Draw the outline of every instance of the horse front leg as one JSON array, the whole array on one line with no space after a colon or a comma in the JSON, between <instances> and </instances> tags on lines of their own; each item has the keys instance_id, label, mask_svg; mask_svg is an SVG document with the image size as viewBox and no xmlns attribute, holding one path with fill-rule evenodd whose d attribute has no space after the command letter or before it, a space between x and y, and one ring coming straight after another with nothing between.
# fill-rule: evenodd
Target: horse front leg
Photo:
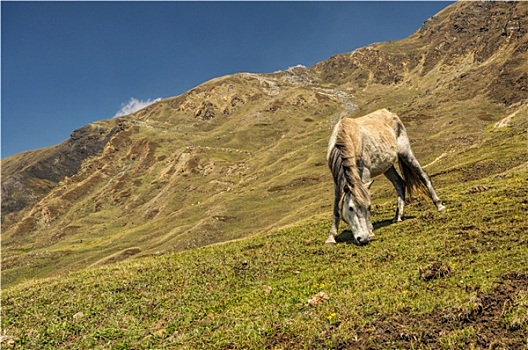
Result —
<instances>
[{"instance_id":1,"label":"horse front leg","mask_svg":"<svg viewBox=\"0 0 528 350\"><path fill-rule=\"evenodd\" d=\"M336 185L334 188L335 199L334 197L333 219L333 222L331 227L329 236L326 241L325 243L328 244L335 244L336 242L335 237L337 236L340 220L340 207L341 191Z\"/></svg>"}]
</instances>

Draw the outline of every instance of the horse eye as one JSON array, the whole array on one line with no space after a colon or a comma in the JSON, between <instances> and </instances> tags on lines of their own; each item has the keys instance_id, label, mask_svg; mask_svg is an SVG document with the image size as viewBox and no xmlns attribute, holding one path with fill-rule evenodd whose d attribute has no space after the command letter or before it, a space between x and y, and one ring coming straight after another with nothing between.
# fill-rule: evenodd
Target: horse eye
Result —
<instances>
[{"instance_id":1,"label":"horse eye","mask_svg":"<svg viewBox=\"0 0 528 350\"><path fill-rule=\"evenodd\" d=\"M350 206L347 208L351 211L354 211L354 208L351 206Z\"/></svg>"}]
</instances>

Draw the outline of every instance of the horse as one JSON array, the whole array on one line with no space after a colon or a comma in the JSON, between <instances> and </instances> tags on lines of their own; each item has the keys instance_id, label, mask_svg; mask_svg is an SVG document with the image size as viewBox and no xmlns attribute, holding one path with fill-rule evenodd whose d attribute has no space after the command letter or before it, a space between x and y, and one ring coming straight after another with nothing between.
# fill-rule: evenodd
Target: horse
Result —
<instances>
[{"instance_id":1,"label":"horse","mask_svg":"<svg viewBox=\"0 0 528 350\"><path fill-rule=\"evenodd\" d=\"M336 243L335 239L341 218L350 226L356 245L367 245L374 236L370 215L370 187L375 177L383 173L396 189L397 195L397 205L393 223L402 221L405 203L406 191L409 198L414 194L428 196L440 213L446 209L435 192L430 179L417 160L412 151L405 127L399 117L386 109L381 109L361 117L353 119L342 113L332 132L329 142L327 153L328 165L332 173L334 182L334 197L333 220L329 236L325 243L330 244ZM394 165L398 161L403 178L396 170Z\"/></svg>"}]
</instances>

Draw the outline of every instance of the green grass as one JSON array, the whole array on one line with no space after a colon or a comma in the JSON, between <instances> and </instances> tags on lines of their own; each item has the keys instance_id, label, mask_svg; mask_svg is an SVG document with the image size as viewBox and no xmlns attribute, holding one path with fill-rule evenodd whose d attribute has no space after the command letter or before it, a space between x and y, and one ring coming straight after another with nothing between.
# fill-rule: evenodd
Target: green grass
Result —
<instances>
[{"instance_id":1,"label":"green grass","mask_svg":"<svg viewBox=\"0 0 528 350\"><path fill-rule=\"evenodd\" d=\"M522 109L507 128L497 130L490 127L472 146L454 148L427 169L448 211L438 214L430 203L412 202L406 207L406 220L398 224L389 224L395 209L394 191L386 180L377 181L373 190L373 216L376 238L369 246L358 247L350 243L350 232L342 231L339 245L324 246L330 225L331 202L328 173L315 156L303 158L304 148L287 152L282 148L248 165L269 164L258 169L262 179L256 188L251 181L240 180L232 190L206 199L208 184L188 193L180 192L188 203L198 203L192 210L178 212L178 203L171 204L171 223L155 217L146 224L136 225L109 218L119 215L124 208L108 207L106 211L96 212L78 221L94 227L107 219L106 227L95 230L109 235L76 236L68 233L55 250L33 250L31 245L17 247L20 259L6 259L11 276L36 276L2 288L2 346L27 349L325 349L335 348L386 349L522 348L527 346L528 244L528 186L526 112ZM245 239L158 256L155 250L176 237L189 245L173 248L177 250L192 248L195 240L215 242L211 232L235 239L241 238L228 230L236 226L254 227L253 234ZM149 242L150 256L87 269L86 265L99 265L128 257L126 248L139 247L145 253L140 241ZM274 176L273 169L293 160L296 168ZM320 183L306 188L295 185L313 176L320 176ZM321 302L310 306L308 300L324 292ZM88 207L81 201L73 208L80 213ZM279 217L276 211L300 202L302 207L289 207ZM260 205L256 208L248 205L248 198ZM194 185L196 178L180 179ZM318 134L306 133L307 141ZM38 279L54 273L57 277ZM159 179L154 175L144 182ZM222 162L221 152L215 160ZM272 228L263 233L261 227Z\"/></svg>"},{"instance_id":2,"label":"green grass","mask_svg":"<svg viewBox=\"0 0 528 350\"><path fill-rule=\"evenodd\" d=\"M498 49L493 59L479 63L471 55L401 71L403 81L384 84L372 77L387 74L384 63L399 65L409 48L428 47L414 35L408 40L372 46L400 55L386 62L383 56L365 55L366 70L351 69L347 54L328 66L326 71L311 72L333 78L323 84L291 85L288 72L266 75L232 75L207 82L178 97L166 99L132 115L96 123L109 130L118 123L129 127L110 140L102 153L84 160L82 171L55 184L30 177L20 184L29 190L7 200L40 198L36 204L2 217L2 313L0 341L2 348L45 349L446 349L473 348L528 349L528 272L527 268L528 160L528 111L526 103L497 104L498 96L507 96L510 87L493 84L503 61L510 58L509 50ZM325 247L332 208L332 181L325 159L327 141L339 111L357 104L352 118L385 107L400 115L407 128L414 151L448 208L446 213L438 214L430 203L411 203L406 210L406 221L390 225L396 200L394 190L384 178L373 184L373 217L376 239L365 248L349 244L350 232L342 231L340 244ZM2 160L3 179L8 179L24 168L55 153L52 147ZM195 118L209 104L217 106L214 119ZM507 127L498 129L494 123L515 112ZM467 72L468 85L459 77ZM427 52L418 50L416 59Z\"/></svg>"},{"instance_id":3,"label":"green grass","mask_svg":"<svg viewBox=\"0 0 528 350\"><path fill-rule=\"evenodd\" d=\"M488 178L477 184L488 189L481 191L469 191L476 183L468 183L439 190L448 207L447 213L437 214L429 203L412 203L407 210L408 219L399 224L386 225L394 210L392 203L376 205L372 218L376 226L376 240L364 248L347 243L348 234L345 230L340 237L346 242L328 247L323 244L330 223L327 217L316 217L278 231L244 240L156 257L135 260L70 274L64 277L28 282L3 291L2 334L10 336L17 348L34 349L161 349L165 348L198 349L286 348L290 349L337 348L344 346L363 348L428 348L420 337L426 336L429 328L422 328L414 320L440 312L447 314L452 310L471 311L476 291L482 295L490 294L505 275L513 272L526 273L528 173L525 167L498 178ZM526 302L526 284L499 316L498 325L503 331L497 341L505 341L527 331ZM448 349L478 343L479 324L455 326L436 338L430 347ZM402 315L406 315L403 321L414 340L403 337L378 334L374 328ZM436 265L447 266L449 273L423 278L423 273ZM328 293L329 299L313 306L307 300L320 292ZM527 344L520 337L517 344Z\"/></svg>"}]
</instances>

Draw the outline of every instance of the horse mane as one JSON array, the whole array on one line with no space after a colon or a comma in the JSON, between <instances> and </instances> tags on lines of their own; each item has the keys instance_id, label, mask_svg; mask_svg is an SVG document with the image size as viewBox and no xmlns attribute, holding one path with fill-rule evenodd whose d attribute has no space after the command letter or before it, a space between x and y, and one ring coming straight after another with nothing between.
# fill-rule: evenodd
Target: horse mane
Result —
<instances>
[{"instance_id":1,"label":"horse mane","mask_svg":"<svg viewBox=\"0 0 528 350\"><path fill-rule=\"evenodd\" d=\"M348 118L341 116L340 120L336 126L327 156L329 166L333 175L335 185L339 188L340 192L346 191L350 191L360 205L367 206L370 198L367 186L362 182L358 166L362 162L361 151L361 141L359 137L359 131L356 126L354 121Z\"/></svg>"}]
</instances>

